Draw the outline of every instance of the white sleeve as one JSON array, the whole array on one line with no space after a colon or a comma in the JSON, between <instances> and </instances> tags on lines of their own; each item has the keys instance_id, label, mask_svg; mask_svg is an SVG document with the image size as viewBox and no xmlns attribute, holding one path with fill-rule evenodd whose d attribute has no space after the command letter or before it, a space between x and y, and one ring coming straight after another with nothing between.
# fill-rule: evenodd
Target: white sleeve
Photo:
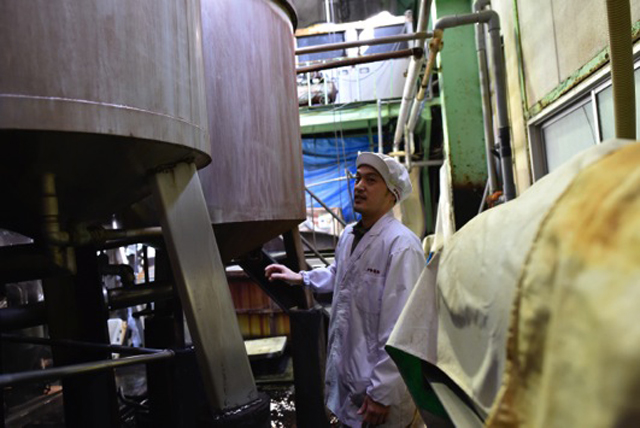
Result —
<instances>
[{"instance_id":1,"label":"white sleeve","mask_svg":"<svg viewBox=\"0 0 640 428\"><path fill-rule=\"evenodd\" d=\"M335 262L325 268L317 268L310 271L301 271L300 273L302 276L304 285L311 287L314 292L321 293L329 293L334 291L334 287L336 272L336 267Z\"/></svg>"},{"instance_id":2,"label":"white sleeve","mask_svg":"<svg viewBox=\"0 0 640 428\"><path fill-rule=\"evenodd\" d=\"M404 396L405 385L395 364L387 353L384 348L414 286L417 281L425 263L424 253L418 248L406 248L392 254L385 283L378 328L378 351L379 359L372 372L371 384L367 389L367 395L375 401L384 405L398 404Z\"/></svg>"},{"instance_id":3,"label":"white sleeve","mask_svg":"<svg viewBox=\"0 0 640 428\"><path fill-rule=\"evenodd\" d=\"M312 291L318 293L329 293L334 291L336 273L337 269L337 263L346 236L349 236L350 230L348 227L342 234L336 246L334 262L325 268L318 268L308 271L303 271L299 272L302 276L304 286L312 288Z\"/></svg>"}]
</instances>

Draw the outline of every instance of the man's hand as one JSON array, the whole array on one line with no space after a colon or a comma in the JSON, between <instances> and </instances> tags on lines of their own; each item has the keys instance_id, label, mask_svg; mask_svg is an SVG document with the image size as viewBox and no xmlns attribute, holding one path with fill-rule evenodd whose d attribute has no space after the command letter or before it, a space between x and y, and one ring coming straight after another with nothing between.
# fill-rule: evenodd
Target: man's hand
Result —
<instances>
[{"instance_id":1,"label":"man's hand","mask_svg":"<svg viewBox=\"0 0 640 428\"><path fill-rule=\"evenodd\" d=\"M267 266L265 270L265 276L271 281L278 280L282 280L292 285L300 285L303 283L302 276L299 274L294 272L285 266L278 264L272 264Z\"/></svg>"},{"instance_id":2,"label":"man's hand","mask_svg":"<svg viewBox=\"0 0 640 428\"><path fill-rule=\"evenodd\" d=\"M376 402L367 395L364 400L363 404L357 412L359 415L363 415L363 420L362 427L371 427L384 424L386 421L389 411L390 407L381 404Z\"/></svg>"}]
</instances>

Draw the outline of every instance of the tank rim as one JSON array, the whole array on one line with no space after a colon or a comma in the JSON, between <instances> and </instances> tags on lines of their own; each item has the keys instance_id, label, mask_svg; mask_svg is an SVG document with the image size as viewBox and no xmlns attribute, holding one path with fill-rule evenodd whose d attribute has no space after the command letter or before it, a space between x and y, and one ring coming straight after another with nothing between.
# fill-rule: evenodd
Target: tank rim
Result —
<instances>
[{"instance_id":1,"label":"tank rim","mask_svg":"<svg viewBox=\"0 0 640 428\"><path fill-rule=\"evenodd\" d=\"M285 10L289 16L293 26L294 33L298 26L298 21L297 12L293 4L290 0L271 0L277 4Z\"/></svg>"}]
</instances>

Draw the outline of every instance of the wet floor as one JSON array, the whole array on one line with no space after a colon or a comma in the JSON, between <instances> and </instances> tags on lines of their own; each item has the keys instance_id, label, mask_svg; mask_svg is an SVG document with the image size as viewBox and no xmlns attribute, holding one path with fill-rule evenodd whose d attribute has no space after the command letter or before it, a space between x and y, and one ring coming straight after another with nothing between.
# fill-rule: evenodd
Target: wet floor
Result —
<instances>
[{"instance_id":1,"label":"wet floor","mask_svg":"<svg viewBox=\"0 0 640 428\"><path fill-rule=\"evenodd\" d=\"M270 405L271 415L271 428L291 428L296 427L295 406L294 400L295 396L294 388L292 384L282 384L278 385L263 385L258 388L270 397L271 401Z\"/></svg>"}]
</instances>

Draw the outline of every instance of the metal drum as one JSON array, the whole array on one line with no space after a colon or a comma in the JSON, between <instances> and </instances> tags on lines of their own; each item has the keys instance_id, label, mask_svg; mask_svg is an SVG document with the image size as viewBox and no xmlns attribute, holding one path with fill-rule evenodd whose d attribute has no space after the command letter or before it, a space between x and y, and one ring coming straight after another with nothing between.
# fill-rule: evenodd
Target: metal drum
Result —
<instances>
[{"instance_id":1,"label":"metal drum","mask_svg":"<svg viewBox=\"0 0 640 428\"><path fill-rule=\"evenodd\" d=\"M293 30L297 24L294 10L287 1L241 0L228 1L202 0L203 50L212 160L212 164L199 172L212 222L223 259L238 256L294 227L305 218L303 173L298 113Z\"/></svg>"},{"instance_id":2,"label":"metal drum","mask_svg":"<svg viewBox=\"0 0 640 428\"><path fill-rule=\"evenodd\" d=\"M0 152L0 192L2 199L0 226L32 235L38 231L42 173L49 172L56 174L62 225L95 219L128 205L148 194L148 174L152 170L184 160L192 160L200 167L210 162L202 56L200 6L198 0L74 1L31 0L27 2L4 1L0 3Z\"/></svg>"}]
</instances>

